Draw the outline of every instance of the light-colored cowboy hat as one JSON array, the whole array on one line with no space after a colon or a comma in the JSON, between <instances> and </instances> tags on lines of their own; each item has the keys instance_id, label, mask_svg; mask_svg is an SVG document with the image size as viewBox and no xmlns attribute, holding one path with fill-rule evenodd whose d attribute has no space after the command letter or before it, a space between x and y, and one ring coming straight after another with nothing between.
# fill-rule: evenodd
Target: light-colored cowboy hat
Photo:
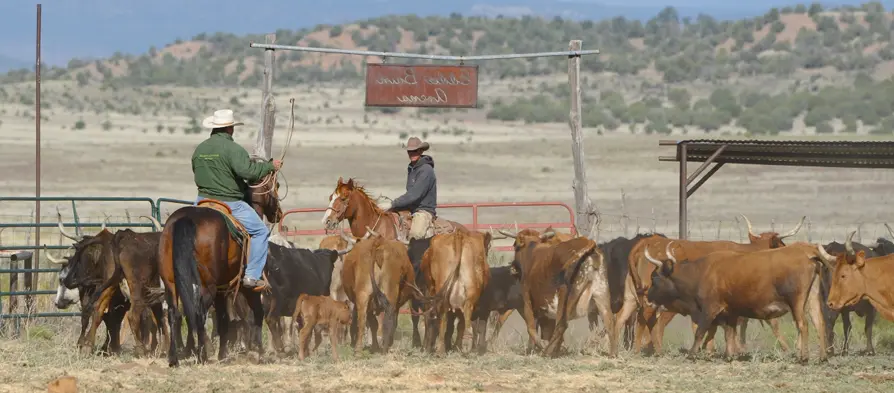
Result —
<instances>
[{"instance_id":1,"label":"light-colored cowboy hat","mask_svg":"<svg viewBox=\"0 0 894 393\"><path fill-rule=\"evenodd\" d=\"M240 126L245 124L241 122L237 122L234 120L233 111L229 109L222 109L214 112L213 115L208 117L203 120L202 125L205 128L216 128L232 126Z\"/></svg>"},{"instance_id":2,"label":"light-colored cowboy hat","mask_svg":"<svg viewBox=\"0 0 894 393\"><path fill-rule=\"evenodd\" d=\"M425 151L429 149L430 145L426 142L421 141L418 137L410 137L407 142L406 151L413 151L418 150Z\"/></svg>"}]
</instances>

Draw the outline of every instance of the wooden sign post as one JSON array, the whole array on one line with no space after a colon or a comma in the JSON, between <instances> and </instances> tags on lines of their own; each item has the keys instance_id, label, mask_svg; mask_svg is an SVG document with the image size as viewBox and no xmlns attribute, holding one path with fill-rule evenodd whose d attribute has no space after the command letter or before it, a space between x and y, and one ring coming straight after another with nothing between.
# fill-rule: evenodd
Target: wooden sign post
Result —
<instances>
[{"instance_id":1,"label":"wooden sign post","mask_svg":"<svg viewBox=\"0 0 894 393\"><path fill-rule=\"evenodd\" d=\"M411 65L399 64L367 64L365 106L372 107L431 107L454 108L476 108L478 103L478 66Z\"/></svg>"},{"instance_id":2,"label":"wooden sign post","mask_svg":"<svg viewBox=\"0 0 894 393\"><path fill-rule=\"evenodd\" d=\"M588 191L582 132L580 72L580 55L576 56L569 56L568 77L571 94L571 103L569 123L571 129L573 162L575 178L572 185L575 198L575 225L579 236L584 236L596 240L598 236L597 229L599 217L595 207L588 196ZM572 40L569 45L569 51L580 51L583 42L579 40Z\"/></svg>"}]
</instances>

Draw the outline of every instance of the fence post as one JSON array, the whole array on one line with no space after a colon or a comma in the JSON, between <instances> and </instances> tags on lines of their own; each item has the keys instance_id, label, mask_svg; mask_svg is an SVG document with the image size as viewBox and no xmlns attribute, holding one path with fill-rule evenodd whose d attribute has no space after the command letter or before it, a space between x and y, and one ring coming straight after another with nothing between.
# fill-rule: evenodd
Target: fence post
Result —
<instances>
[{"instance_id":1,"label":"fence post","mask_svg":"<svg viewBox=\"0 0 894 393\"><path fill-rule=\"evenodd\" d=\"M742 243L743 241L743 237L741 223L737 215L734 218L736 222L736 226L739 234L739 242Z\"/></svg>"},{"instance_id":2,"label":"fence post","mask_svg":"<svg viewBox=\"0 0 894 393\"><path fill-rule=\"evenodd\" d=\"M628 238L629 217L626 208L626 195L622 187L621 192L621 198L622 226L623 236Z\"/></svg>"},{"instance_id":3,"label":"fence post","mask_svg":"<svg viewBox=\"0 0 894 393\"><path fill-rule=\"evenodd\" d=\"M806 221L807 227L807 236L808 242L812 242L812 234L811 219L808 217Z\"/></svg>"},{"instance_id":4,"label":"fence post","mask_svg":"<svg viewBox=\"0 0 894 393\"><path fill-rule=\"evenodd\" d=\"M721 219L718 223L716 239L714 240L721 240L721 233L722 221Z\"/></svg>"},{"instance_id":5,"label":"fence post","mask_svg":"<svg viewBox=\"0 0 894 393\"><path fill-rule=\"evenodd\" d=\"M73 220L75 224L75 235L77 236L81 236L81 232L78 214L77 215L76 202L72 201Z\"/></svg>"}]
</instances>

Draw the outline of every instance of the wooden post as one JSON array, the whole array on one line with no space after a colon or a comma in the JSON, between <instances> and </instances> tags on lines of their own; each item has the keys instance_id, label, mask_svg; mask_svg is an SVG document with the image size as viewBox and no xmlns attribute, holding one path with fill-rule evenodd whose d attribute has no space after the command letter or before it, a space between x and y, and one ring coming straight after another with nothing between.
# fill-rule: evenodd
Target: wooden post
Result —
<instances>
[{"instance_id":1,"label":"wooden post","mask_svg":"<svg viewBox=\"0 0 894 393\"><path fill-rule=\"evenodd\" d=\"M254 155L267 159L272 158L272 148L275 120L275 104L272 92L273 78L275 64L274 49L265 49L264 58L264 78L262 88L262 109L261 126L257 135L256 144ZM265 43L270 44L275 44L275 34L268 34L265 39Z\"/></svg>"},{"instance_id":2,"label":"wooden post","mask_svg":"<svg viewBox=\"0 0 894 393\"><path fill-rule=\"evenodd\" d=\"M576 214L575 220L576 228L579 236L591 237L591 228L598 224L595 209L588 196L588 192L584 156L584 152L582 132L581 109L580 66L580 56L570 56L568 70L569 84L571 92L569 125L571 129L572 139L572 149L575 177L573 184ZM582 40L572 40L569 45L569 51L581 51Z\"/></svg>"}]
</instances>

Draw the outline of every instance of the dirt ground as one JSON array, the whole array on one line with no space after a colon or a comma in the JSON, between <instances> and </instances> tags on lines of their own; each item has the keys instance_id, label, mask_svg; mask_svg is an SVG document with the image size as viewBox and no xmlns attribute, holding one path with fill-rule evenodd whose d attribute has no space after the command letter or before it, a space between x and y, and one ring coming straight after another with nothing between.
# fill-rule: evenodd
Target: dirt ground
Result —
<instances>
[{"instance_id":1,"label":"dirt ground","mask_svg":"<svg viewBox=\"0 0 894 393\"><path fill-rule=\"evenodd\" d=\"M74 375L82 392L226 392L246 390L272 392L416 391L538 392L549 391L620 392L690 392L695 391L760 392L885 392L894 388L890 355L833 357L826 365L816 363L816 344L812 342L811 362L807 365L796 364L793 357L773 347L769 329L752 328L748 346L759 347L747 358L732 361L706 355L690 361L676 349L686 341L683 326L668 332L669 353L651 358L622 351L617 360L605 357L603 342L596 341L595 347L584 342L585 332L577 331L578 340L570 340L568 354L557 359L524 355L519 331L507 325L488 354L482 356L451 353L445 358L436 358L409 348L408 337L396 341L397 347L387 355L364 353L356 357L343 345L339 350L342 359L336 363L329 356L328 339L324 339L320 349L303 363L293 354L280 358L272 356L263 364L256 364L253 356L238 355L224 365L214 360L205 365L196 365L192 357L183 361L178 369L169 369L165 358L132 358L127 343L124 353L116 357L80 356L74 346L75 331L68 327L37 326L23 332L23 338L0 341L0 392L44 392L48 382L62 375ZM793 339L793 329L787 329L788 337ZM680 326L689 322L678 319Z\"/></svg>"}]
</instances>

